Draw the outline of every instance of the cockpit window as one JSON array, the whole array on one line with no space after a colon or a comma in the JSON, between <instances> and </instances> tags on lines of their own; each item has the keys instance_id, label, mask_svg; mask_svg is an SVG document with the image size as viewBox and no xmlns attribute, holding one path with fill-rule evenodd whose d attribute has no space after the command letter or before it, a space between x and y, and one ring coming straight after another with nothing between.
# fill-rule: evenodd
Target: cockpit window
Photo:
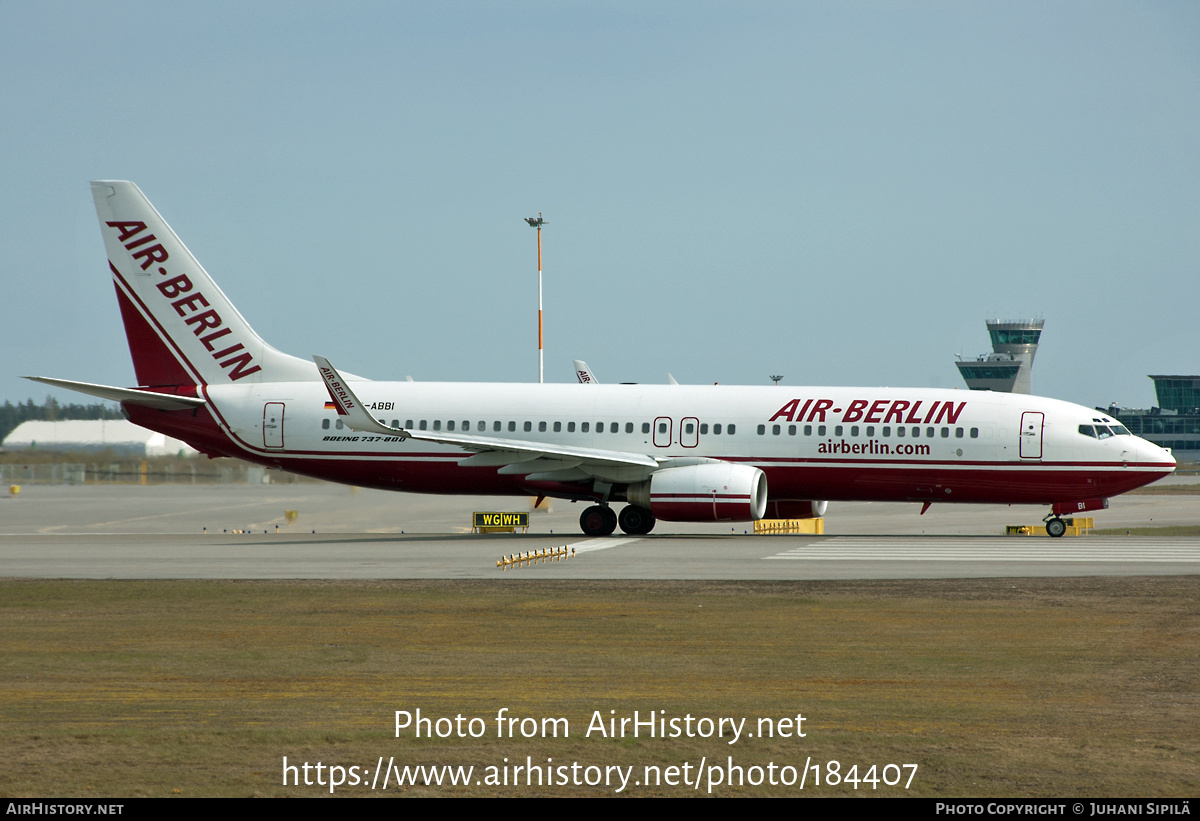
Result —
<instances>
[{"instance_id":1,"label":"cockpit window","mask_svg":"<svg viewBox=\"0 0 1200 821\"><path fill-rule=\"evenodd\" d=\"M1114 435L1112 431L1108 427L1101 425L1097 425L1095 428L1097 438L1102 440L1110 437Z\"/></svg>"},{"instance_id":2,"label":"cockpit window","mask_svg":"<svg viewBox=\"0 0 1200 821\"><path fill-rule=\"evenodd\" d=\"M1078 429L1079 433L1083 435L1095 438L1095 432L1092 425L1080 425Z\"/></svg>"},{"instance_id":3,"label":"cockpit window","mask_svg":"<svg viewBox=\"0 0 1200 821\"><path fill-rule=\"evenodd\" d=\"M1113 425L1111 428L1113 432L1117 435L1128 435L1132 436L1131 432L1125 427L1121 425Z\"/></svg>"}]
</instances>

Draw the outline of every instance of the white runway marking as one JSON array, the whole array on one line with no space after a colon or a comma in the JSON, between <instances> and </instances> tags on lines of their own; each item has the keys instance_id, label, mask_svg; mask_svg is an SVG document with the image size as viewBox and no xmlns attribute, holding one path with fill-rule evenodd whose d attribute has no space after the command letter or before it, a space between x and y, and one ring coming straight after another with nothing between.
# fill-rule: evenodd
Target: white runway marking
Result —
<instances>
[{"instance_id":1,"label":"white runway marking","mask_svg":"<svg viewBox=\"0 0 1200 821\"><path fill-rule=\"evenodd\" d=\"M1200 540L1185 538L1152 538L1122 539L1118 538L1059 540L1014 537L1002 540L987 538L904 538L834 537L815 543L806 544L764 559L815 561L982 561L1079 562L1109 561L1130 563L1151 562L1200 562Z\"/></svg>"},{"instance_id":2,"label":"white runway marking","mask_svg":"<svg viewBox=\"0 0 1200 821\"><path fill-rule=\"evenodd\" d=\"M637 538L622 537L618 538L612 538L594 539L581 542L570 543L566 546L575 548L577 553L587 552L607 549L617 547L631 545L642 540Z\"/></svg>"}]
</instances>

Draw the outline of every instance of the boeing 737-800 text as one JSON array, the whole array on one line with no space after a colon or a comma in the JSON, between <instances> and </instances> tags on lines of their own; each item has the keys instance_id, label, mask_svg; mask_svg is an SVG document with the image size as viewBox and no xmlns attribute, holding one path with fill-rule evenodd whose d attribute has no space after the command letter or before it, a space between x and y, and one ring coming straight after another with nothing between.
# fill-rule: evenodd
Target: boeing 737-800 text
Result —
<instances>
[{"instance_id":1,"label":"boeing 737-800 text","mask_svg":"<svg viewBox=\"0 0 1200 821\"><path fill-rule=\"evenodd\" d=\"M1107 499L1170 474L1176 464L1168 452L1133 435L1111 418L1083 406L1027 395L923 389L586 384L487 384L380 382L341 374L322 356L309 361L280 352L259 337L135 185L125 181L96 181L92 190L139 387L121 388L37 377L42 382L118 401L133 423L186 441L209 456L231 456L305 475L367 487L436 494L539 495L591 502L579 520L584 533L648 533L656 521L742 521L820 516L829 500L1044 504L1050 507L1046 530L1055 537L1066 529L1060 515L1107 507ZM618 519L611 504L627 502Z\"/></svg>"}]
</instances>

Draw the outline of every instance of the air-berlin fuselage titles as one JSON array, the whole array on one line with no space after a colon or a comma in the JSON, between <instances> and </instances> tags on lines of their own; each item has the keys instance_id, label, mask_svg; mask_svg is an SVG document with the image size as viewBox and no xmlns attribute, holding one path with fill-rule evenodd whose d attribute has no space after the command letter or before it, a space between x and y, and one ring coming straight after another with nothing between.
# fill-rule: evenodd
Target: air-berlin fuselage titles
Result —
<instances>
[{"instance_id":1,"label":"air-berlin fuselage titles","mask_svg":"<svg viewBox=\"0 0 1200 821\"><path fill-rule=\"evenodd\" d=\"M100 180L91 184L139 388L121 388L37 377L40 381L120 401L132 422L183 440L211 456L231 456L333 481L411 492L549 496L591 502L579 519L586 534L647 533L657 521L736 521L821 515L828 500L1027 503L1048 505L1047 532L1062 535L1062 513L1106 507L1108 498L1169 474L1176 464L1168 452L1127 432L1117 421L1085 407L1033 396L920 389L807 388L792 392L778 387L570 384L492 384L377 382L342 374L321 356L311 362L277 351L258 336L133 182ZM611 504L624 502L619 518Z\"/></svg>"},{"instance_id":2,"label":"air-berlin fuselage titles","mask_svg":"<svg viewBox=\"0 0 1200 821\"><path fill-rule=\"evenodd\" d=\"M850 402L843 415L836 420L844 423L859 422L879 424L955 424L967 402L935 401L929 402L926 409L922 410L923 400L887 399L872 400L856 399ZM825 422L827 410L830 414L842 414L843 410L830 399L811 399L803 400L798 398L791 400L770 417L770 421L784 420L790 422Z\"/></svg>"}]
</instances>

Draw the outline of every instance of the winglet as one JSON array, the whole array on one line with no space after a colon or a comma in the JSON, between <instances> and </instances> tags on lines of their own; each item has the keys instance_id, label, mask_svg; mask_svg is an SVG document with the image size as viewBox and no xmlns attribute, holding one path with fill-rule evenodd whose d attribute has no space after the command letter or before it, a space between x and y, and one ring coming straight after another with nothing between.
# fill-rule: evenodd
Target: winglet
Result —
<instances>
[{"instance_id":1,"label":"winglet","mask_svg":"<svg viewBox=\"0 0 1200 821\"><path fill-rule=\"evenodd\" d=\"M314 355L314 360L339 415L346 417L346 425L354 430L390 436L408 437L408 432L401 428L392 428L371 417L363 404L354 393L348 384L326 358Z\"/></svg>"},{"instance_id":2,"label":"winglet","mask_svg":"<svg viewBox=\"0 0 1200 821\"><path fill-rule=\"evenodd\" d=\"M593 373L587 363L581 360L573 360L573 362L578 382L584 384L598 384L598 380Z\"/></svg>"}]
</instances>

